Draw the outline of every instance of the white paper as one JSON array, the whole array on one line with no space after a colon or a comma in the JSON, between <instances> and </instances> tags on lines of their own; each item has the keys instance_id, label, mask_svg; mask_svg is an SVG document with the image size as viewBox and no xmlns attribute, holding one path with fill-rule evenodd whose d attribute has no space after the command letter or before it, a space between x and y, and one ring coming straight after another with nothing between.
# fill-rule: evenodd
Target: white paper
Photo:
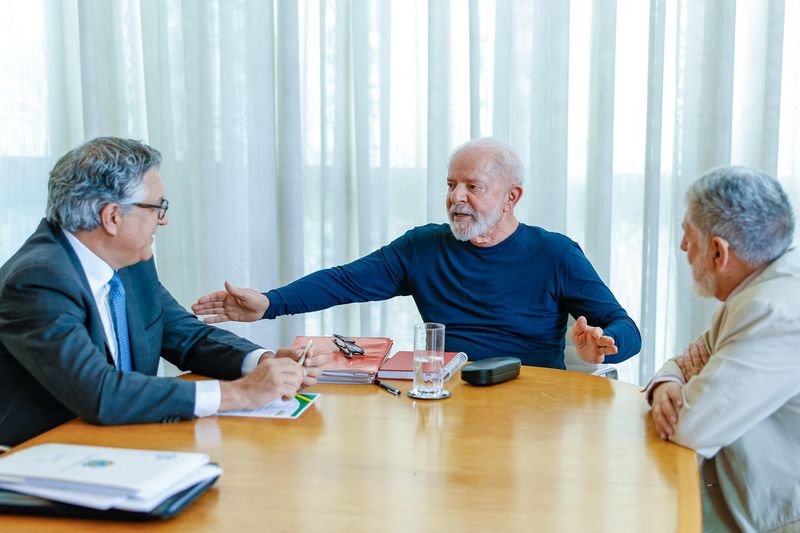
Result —
<instances>
[{"instance_id":1,"label":"white paper","mask_svg":"<svg viewBox=\"0 0 800 533\"><path fill-rule=\"evenodd\" d=\"M223 471L218 465L208 464L195 471L190 473L186 476L157 494L145 499L134 497L127 498L120 502L114 504L114 508L122 510L145 512L149 512L170 497L199 483L220 475Z\"/></svg>"},{"instance_id":2,"label":"white paper","mask_svg":"<svg viewBox=\"0 0 800 533\"><path fill-rule=\"evenodd\" d=\"M127 498L123 495L117 494L106 494L99 492L87 492L76 490L57 489L21 484L0 483L1 488L54 501L100 510L106 510L111 508L116 504L123 502Z\"/></svg>"},{"instance_id":3,"label":"white paper","mask_svg":"<svg viewBox=\"0 0 800 533\"><path fill-rule=\"evenodd\" d=\"M124 510L140 512L149 512L170 497L201 482L220 475L222 471L217 465L207 464L195 471L191 472L171 485L147 498L127 497L122 495L106 494L99 492L48 488L19 484L0 483L0 488L6 489L59 502L100 510L107 510L113 508Z\"/></svg>"},{"instance_id":4,"label":"white paper","mask_svg":"<svg viewBox=\"0 0 800 533\"><path fill-rule=\"evenodd\" d=\"M319 393L302 393L302 396L311 401L301 401L296 397L286 401L279 398L268 404L259 408L252 410L243 410L219 412L218 415L223 416L257 417L264 418L273 418L296 419L312 405L320 395Z\"/></svg>"},{"instance_id":5,"label":"white paper","mask_svg":"<svg viewBox=\"0 0 800 533\"><path fill-rule=\"evenodd\" d=\"M51 443L31 447L0 458L0 473L9 485L21 485L51 490L68 490L99 493L105 495L135 495L142 498L151 497L208 462L208 456L202 453L147 450L60 444Z\"/></svg>"}]
</instances>

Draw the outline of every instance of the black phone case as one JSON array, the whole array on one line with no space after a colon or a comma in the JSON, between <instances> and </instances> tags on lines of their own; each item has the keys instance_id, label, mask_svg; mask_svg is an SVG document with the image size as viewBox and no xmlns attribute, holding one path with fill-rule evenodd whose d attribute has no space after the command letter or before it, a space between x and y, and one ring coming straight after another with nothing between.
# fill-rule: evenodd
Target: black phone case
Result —
<instances>
[{"instance_id":1,"label":"black phone case","mask_svg":"<svg viewBox=\"0 0 800 533\"><path fill-rule=\"evenodd\" d=\"M468 383L479 386L491 385L501 383L515 378L519 375L521 366L521 360L517 358L505 356L507 357L495 357L481 360L468 365L463 368L461 372L461 378Z\"/></svg>"}]
</instances>

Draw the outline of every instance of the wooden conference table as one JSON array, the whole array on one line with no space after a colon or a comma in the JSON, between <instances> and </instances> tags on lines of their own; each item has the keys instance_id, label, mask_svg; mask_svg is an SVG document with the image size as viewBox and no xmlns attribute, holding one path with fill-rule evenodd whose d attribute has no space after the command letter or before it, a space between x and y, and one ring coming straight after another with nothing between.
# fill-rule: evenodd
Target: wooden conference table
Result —
<instances>
[{"instance_id":1,"label":"wooden conference table","mask_svg":"<svg viewBox=\"0 0 800 533\"><path fill-rule=\"evenodd\" d=\"M657 438L640 391L635 386L595 376L555 370L524 367L519 379L488 388L473 387L456 379L448 383L451 399L429 402L396 397L373 385L320 385L313 390L323 396L297 420L214 417L172 424L98 427L79 421L70 422L26 443L54 442L207 452L225 471L215 486L177 518L159 523L122 523L0 515L0 531L192 531L474 531L487 530L577 532L699 531L701 527L699 484L695 453ZM406 392L411 382L393 381Z\"/></svg>"}]
</instances>

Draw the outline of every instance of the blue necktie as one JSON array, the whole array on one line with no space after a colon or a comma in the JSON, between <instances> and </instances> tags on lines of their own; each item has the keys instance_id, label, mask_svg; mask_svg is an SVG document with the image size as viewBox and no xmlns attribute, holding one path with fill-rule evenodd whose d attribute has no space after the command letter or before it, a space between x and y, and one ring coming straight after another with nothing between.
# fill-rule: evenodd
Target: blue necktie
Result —
<instances>
[{"instance_id":1,"label":"blue necktie","mask_svg":"<svg viewBox=\"0 0 800 533\"><path fill-rule=\"evenodd\" d=\"M114 319L117 344L117 366L122 373L127 373L131 372L132 368L129 333L126 311L126 302L125 291L120 279L118 272L115 272L109 283L110 287L109 298L111 305L111 309Z\"/></svg>"}]
</instances>

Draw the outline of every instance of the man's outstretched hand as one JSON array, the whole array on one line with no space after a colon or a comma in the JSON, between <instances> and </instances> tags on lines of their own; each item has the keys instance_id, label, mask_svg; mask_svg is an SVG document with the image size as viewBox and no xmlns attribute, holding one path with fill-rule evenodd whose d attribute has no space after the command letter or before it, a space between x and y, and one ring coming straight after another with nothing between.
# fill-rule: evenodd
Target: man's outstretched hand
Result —
<instances>
[{"instance_id":1,"label":"man's outstretched hand","mask_svg":"<svg viewBox=\"0 0 800 533\"><path fill-rule=\"evenodd\" d=\"M216 291L201 297L191 306L193 312L197 315L211 315L204 319L206 323L210 324L228 321L249 322L260 320L264 315L269 306L269 299L263 294L252 289L237 287L226 281L224 291Z\"/></svg>"},{"instance_id":2,"label":"man's outstretched hand","mask_svg":"<svg viewBox=\"0 0 800 533\"><path fill-rule=\"evenodd\" d=\"M580 315L573 327L571 333L572 340L575 347L576 351L580 358L587 362L597 364L603 363L606 355L616 354L618 350L612 337L603 334L603 328L597 327L589 326L585 317Z\"/></svg>"}]
</instances>

